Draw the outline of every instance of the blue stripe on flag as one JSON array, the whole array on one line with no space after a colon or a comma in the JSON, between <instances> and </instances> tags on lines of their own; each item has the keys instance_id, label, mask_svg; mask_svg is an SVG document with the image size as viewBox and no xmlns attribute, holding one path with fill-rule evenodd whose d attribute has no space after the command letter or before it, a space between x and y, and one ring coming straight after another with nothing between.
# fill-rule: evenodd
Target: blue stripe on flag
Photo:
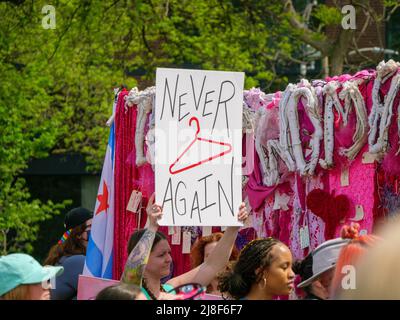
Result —
<instances>
[{"instance_id":1,"label":"blue stripe on flag","mask_svg":"<svg viewBox=\"0 0 400 320\"><path fill-rule=\"evenodd\" d=\"M90 238L87 251L91 253L90 254L86 256L86 266L93 276L97 277L101 277L102 269L103 254L102 253L91 238Z\"/></svg>"},{"instance_id":2,"label":"blue stripe on flag","mask_svg":"<svg viewBox=\"0 0 400 320\"><path fill-rule=\"evenodd\" d=\"M103 274L102 276L103 278L112 279L112 275L113 259L113 252L112 252L109 258L109 259L106 269Z\"/></svg>"},{"instance_id":3,"label":"blue stripe on flag","mask_svg":"<svg viewBox=\"0 0 400 320\"><path fill-rule=\"evenodd\" d=\"M96 203L94 210L95 214L92 223L92 228L86 254L85 266L82 275L108 278L112 279L112 258L113 236L114 214L114 200L113 196L114 188L114 177L113 173L114 165L113 166L115 147L115 125L113 124L110 129L108 143L98 190L98 195L103 195L103 197L98 197ZM104 198L106 187L108 190L108 199ZM105 205L108 200L108 207Z\"/></svg>"},{"instance_id":4,"label":"blue stripe on flag","mask_svg":"<svg viewBox=\"0 0 400 320\"><path fill-rule=\"evenodd\" d=\"M110 145L111 153L111 157L112 165L113 167L114 160L114 156L115 140L115 136L114 127L115 129L114 123L113 123L110 129L109 139L108 142L109 147Z\"/></svg>"}]
</instances>

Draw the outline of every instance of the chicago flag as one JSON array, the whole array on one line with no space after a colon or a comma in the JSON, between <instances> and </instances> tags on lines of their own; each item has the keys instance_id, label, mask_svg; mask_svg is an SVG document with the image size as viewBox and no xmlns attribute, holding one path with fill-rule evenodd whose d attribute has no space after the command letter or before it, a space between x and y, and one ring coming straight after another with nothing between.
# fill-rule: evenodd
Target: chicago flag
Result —
<instances>
[{"instance_id":1,"label":"chicago flag","mask_svg":"<svg viewBox=\"0 0 400 320\"><path fill-rule=\"evenodd\" d=\"M90 237L87 249L83 275L112 279L113 248L114 226L114 162L115 140L115 128L113 123L110 129L109 138L104 163L95 206ZM118 93L115 98L113 109L113 114L115 114L115 109L118 98Z\"/></svg>"}]
</instances>

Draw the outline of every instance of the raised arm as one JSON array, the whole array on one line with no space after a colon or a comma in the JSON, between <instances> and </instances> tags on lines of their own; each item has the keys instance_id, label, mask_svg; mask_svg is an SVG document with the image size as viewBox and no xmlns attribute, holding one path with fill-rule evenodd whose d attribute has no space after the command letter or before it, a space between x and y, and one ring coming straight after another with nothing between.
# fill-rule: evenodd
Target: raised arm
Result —
<instances>
[{"instance_id":1,"label":"raised arm","mask_svg":"<svg viewBox=\"0 0 400 320\"><path fill-rule=\"evenodd\" d=\"M228 227L223 236L218 242L218 243L214 249L202 264L194 269L182 275L168 281L169 284L175 287L187 283L199 283L206 287L214 279L217 274L224 269L229 261L234 244L240 227ZM248 213L244 203L242 203L239 208L238 219L241 223L248 218Z\"/></svg>"},{"instance_id":2,"label":"raised arm","mask_svg":"<svg viewBox=\"0 0 400 320\"><path fill-rule=\"evenodd\" d=\"M162 215L162 211L160 206L154 204L154 193L150 198L147 205L146 210L148 218L147 228L146 228L144 233L136 245L130 253L128 258L120 281L129 284L133 284L141 286L145 268L147 264L155 236L158 229L158 225L157 221Z\"/></svg>"}]
</instances>

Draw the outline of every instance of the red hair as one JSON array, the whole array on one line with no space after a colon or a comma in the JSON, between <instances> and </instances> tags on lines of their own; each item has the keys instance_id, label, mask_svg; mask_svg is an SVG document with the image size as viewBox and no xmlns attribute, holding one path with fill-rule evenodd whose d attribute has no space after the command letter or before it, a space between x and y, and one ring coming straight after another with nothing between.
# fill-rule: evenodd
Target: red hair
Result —
<instances>
[{"instance_id":1,"label":"red hair","mask_svg":"<svg viewBox=\"0 0 400 320\"><path fill-rule=\"evenodd\" d=\"M341 237L344 239L351 239L351 241L341 249L336 265L335 273L332 282L331 288L335 296L340 290L343 277L347 274L342 274L343 267L347 266L351 266L355 267L359 261L365 254L372 247L381 240L381 238L372 234L359 235L360 224L356 223L352 223L351 225L345 225L341 230Z\"/></svg>"},{"instance_id":2,"label":"red hair","mask_svg":"<svg viewBox=\"0 0 400 320\"><path fill-rule=\"evenodd\" d=\"M222 238L223 234L224 233L217 232L216 233L212 233L211 235L198 238L192 247L190 255L191 265L191 269L195 268L200 265L204 262L204 253L206 245L210 243L217 242ZM231 261L233 260L237 260L239 253L238 249L234 246L229 260Z\"/></svg>"}]
</instances>

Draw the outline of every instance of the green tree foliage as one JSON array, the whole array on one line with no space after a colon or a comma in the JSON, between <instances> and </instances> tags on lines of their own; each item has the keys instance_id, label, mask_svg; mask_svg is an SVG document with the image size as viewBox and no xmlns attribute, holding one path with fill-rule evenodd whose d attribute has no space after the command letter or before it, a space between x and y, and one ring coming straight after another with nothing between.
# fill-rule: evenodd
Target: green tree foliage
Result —
<instances>
[{"instance_id":1,"label":"green tree foliage","mask_svg":"<svg viewBox=\"0 0 400 320\"><path fill-rule=\"evenodd\" d=\"M340 16L338 9L321 5L310 14L316 25L304 26L302 16L297 13L289 0L200 0L196 1L182 0L52 0L56 15L55 29L43 29L42 21L47 15L41 11L48 1L0 1L0 223L2 250L29 249L29 243L34 239L38 223L59 211L63 204L44 203L31 199L20 176L30 160L54 153L78 152L84 155L89 165L88 170L100 170L103 161L108 132L105 123L110 115L114 87L123 84L130 88L137 85L141 89L154 84L156 67L175 67L241 71L246 73L246 88L258 86L267 91L282 89L289 79L285 74L286 67L303 59L302 47L306 42L327 56L332 41L324 33L324 27L338 23ZM387 5L397 6L395 1L386 0ZM301 4L307 1L295 1Z\"/></svg>"},{"instance_id":2,"label":"green tree foliage","mask_svg":"<svg viewBox=\"0 0 400 320\"><path fill-rule=\"evenodd\" d=\"M31 198L23 180L20 176L30 159L44 157L52 153L78 152L84 154L89 164L89 170L99 170L102 164L108 132L104 124L110 115L113 93L112 88L123 83L130 87L138 85L142 88L154 84L156 67L184 67L223 70L246 71L246 86L277 87L288 80L284 77L276 77L276 66L279 58L278 51L289 55L295 49L295 41L287 36L287 25L277 26L267 22L269 17L257 16L240 2L210 0L194 1L165 0L139 1L99 1L57 0L52 3L55 9L55 29L43 29L42 20L48 21L48 12L41 13L46 1L0 1L0 8L0 151L0 248L3 252L20 250L31 251L30 243L35 239L40 222L58 213L65 204L42 203Z\"/></svg>"}]
</instances>

